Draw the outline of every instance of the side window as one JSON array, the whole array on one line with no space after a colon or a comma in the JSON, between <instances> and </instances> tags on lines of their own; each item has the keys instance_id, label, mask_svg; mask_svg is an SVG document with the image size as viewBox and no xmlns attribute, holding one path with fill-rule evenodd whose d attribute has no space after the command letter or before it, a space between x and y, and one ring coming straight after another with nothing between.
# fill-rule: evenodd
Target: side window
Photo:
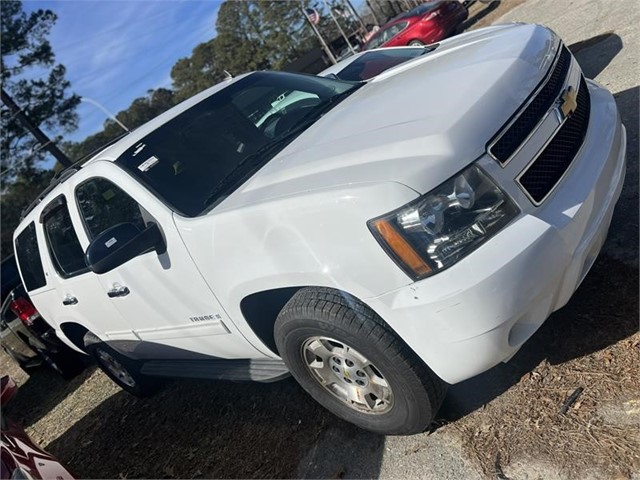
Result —
<instances>
[{"instance_id":1,"label":"side window","mask_svg":"<svg viewBox=\"0 0 640 480\"><path fill-rule=\"evenodd\" d=\"M393 35L396 35L403 31L408 25L408 22L403 22L396 25L396 29L393 33Z\"/></svg>"},{"instance_id":2,"label":"side window","mask_svg":"<svg viewBox=\"0 0 640 480\"><path fill-rule=\"evenodd\" d=\"M46 282L36 236L35 225L33 221L16 237L15 244L15 251L22 275L25 287L29 291L45 286Z\"/></svg>"},{"instance_id":3,"label":"side window","mask_svg":"<svg viewBox=\"0 0 640 480\"><path fill-rule=\"evenodd\" d=\"M88 236L91 241L109 228L121 223L132 223L140 230L144 230L146 226L146 221L153 221L152 217L132 198L121 189L108 180L97 177L84 182L76 188L76 197Z\"/></svg>"},{"instance_id":4,"label":"side window","mask_svg":"<svg viewBox=\"0 0 640 480\"><path fill-rule=\"evenodd\" d=\"M380 45L385 42L389 39L388 34L388 29L380 31L378 31L373 39L371 40L368 48L371 49L376 48Z\"/></svg>"},{"instance_id":5,"label":"side window","mask_svg":"<svg viewBox=\"0 0 640 480\"><path fill-rule=\"evenodd\" d=\"M87 271L87 267L84 253L80 245L75 231L73 227L66 202L61 202L59 205L47 212L44 216L43 225L48 246L54 267L61 276L67 278Z\"/></svg>"}]
</instances>

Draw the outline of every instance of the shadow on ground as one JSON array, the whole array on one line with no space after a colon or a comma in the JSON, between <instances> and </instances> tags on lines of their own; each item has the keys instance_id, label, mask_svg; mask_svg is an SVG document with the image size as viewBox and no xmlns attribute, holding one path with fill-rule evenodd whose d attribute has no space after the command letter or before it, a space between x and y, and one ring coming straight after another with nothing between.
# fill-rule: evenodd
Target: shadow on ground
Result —
<instances>
[{"instance_id":1,"label":"shadow on ground","mask_svg":"<svg viewBox=\"0 0 640 480\"><path fill-rule=\"evenodd\" d=\"M489 14L500 6L500 1L494 0L487 4L484 8L468 18L460 27L460 31L465 31L471 27Z\"/></svg>"},{"instance_id":2,"label":"shadow on ground","mask_svg":"<svg viewBox=\"0 0 640 480\"><path fill-rule=\"evenodd\" d=\"M17 392L6 408L7 416L26 428L34 424L48 413L68 396L81 386L94 370L93 366L86 369L73 379L65 381L60 375L49 368L42 366L31 372L29 377L24 383L20 383Z\"/></svg>"},{"instance_id":3,"label":"shadow on ground","mask_svg":"<svg viewBox=\"0 0 640 480\"><path fill-rule=\"evenodd\" d=\"M623 43L621 37L614 33L608 32L568 46L568 48L575 57L582 69L584 74L587 78L595 78L606 68L613 59L623 48Z\"/></svg>"},{"instance_id":4,"label":"shadow on ground","mask_svg":"<svg viewBox=\"0 0 640 480\"><path fill-rule=\"evenodd\" d=\"M638 182L640 173L639 166L639 151L640 87L637 86L614 94L621 118L627 132L627 167L625 183L613 217L608 239L604 246L603 251L608 255L631 266L638 266L639 225Z\"/></svg>"},{"instance_id":5,"label":"shadow on ground","mask_svg":"<svg viewBox=\"0 0 640 480\"><path fill-rule=\"evenodd\" d=\"M205 381L175 381L159 394L149 399L137 399L124 392L117 392L45 448L84 478L117 478L125 476L131 478L291 478L314 475L316 462L323 462L323 468L332 468L331 461L312 449L323 430L339 431L342 450L348 449L349 455L361 459L362 471L350 471L337 459L333 459L335 478L346 473L350 477L358 475L368 478L377 478L381 462L383 437L376 438L332 416L319 406L291 378L274 384L258 384Z\"/></svg>"}]
</instances>

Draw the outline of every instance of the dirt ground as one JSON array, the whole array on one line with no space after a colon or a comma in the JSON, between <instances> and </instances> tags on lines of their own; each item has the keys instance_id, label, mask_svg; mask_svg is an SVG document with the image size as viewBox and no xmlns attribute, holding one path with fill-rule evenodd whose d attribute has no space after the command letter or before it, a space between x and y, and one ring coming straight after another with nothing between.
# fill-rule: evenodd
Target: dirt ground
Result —
<instances>
[{"instance_id":1,"label":"dirt ground","mask_svg":"<svg viewBox=\"0 0 640 480\"><path fill-rule=\"evenodd\" d=\"M43 368L28 376L16 368L4 354L0 355L0 372L12 374L21 387L5 413L23 424L32 438L83 478L419 478L561 479L640 478L640 339L638 317L638 57L627 53L629 33L600 21L591 29L585 19L584 31L562 31L562 25L552 27L567 41L586 73L612 89L629 135L627 181L603 252L568 305L554 314L509 363L500 365L475 378L451 387L433 430L411 437L384 437L365 432L332 416L311 400L291 378L271 385L184 380L168 382L163 392L149 399L136 399L121 391L93 366L68 383ZM471 8L467 28L484 26L507 14L507 20L544 21L545 10L561 9L570 2L547 2L534 8L520 0L487 5L476 3ZM635 26L634 36L638 25L617 2L615 15ZM585 9L603 3L572 0L570 4ZM577 392L574 402L566 400Z\"/></svg>"}]
</instances>

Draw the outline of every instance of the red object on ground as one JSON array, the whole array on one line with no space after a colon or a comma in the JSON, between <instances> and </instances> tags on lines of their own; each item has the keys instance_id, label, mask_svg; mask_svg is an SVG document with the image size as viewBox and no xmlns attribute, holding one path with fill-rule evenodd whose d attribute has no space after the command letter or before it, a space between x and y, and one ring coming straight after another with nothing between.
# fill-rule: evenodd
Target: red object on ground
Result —
<instances>
[{"instance_id":1,"label":"red object on ground","mask_svg":"<svg viewBox=\"0 0 640 480\"><path fill-rule=\"evenodd\" d=\"M22 427L6 418L3 410L1 419L0 466L0 476L2 480L14 478L31 478L40 479L71 480L75 478L57 459L37 446L28 436ZM3 408L17 390L17 386L9 376L5 376L0 379L1 397L1 404Z\"/></svg>"}]
</instances>

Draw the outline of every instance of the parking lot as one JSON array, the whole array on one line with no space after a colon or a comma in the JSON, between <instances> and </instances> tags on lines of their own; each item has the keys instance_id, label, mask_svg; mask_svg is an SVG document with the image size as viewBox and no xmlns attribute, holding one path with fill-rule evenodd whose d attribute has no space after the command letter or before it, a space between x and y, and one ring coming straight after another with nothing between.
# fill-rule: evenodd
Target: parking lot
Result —
<instances>
[{"instance_id":1,"label":"parking lot","mask_svg":"<svg viewBox=\"0 0 640 480\"><path fill-rule=\"evenodd\" d=\"M314 402L292 379L270 384L180 380L168 382L162 392L149 399L137 399L123 392L93 366L68 383L43 368L28 378L2 354L2 370L12 374L21 386L8 414L24 425L32 438L83 478L429 478L440 479L477 478L544 479L640 478L640 336L638 329L638 135L640 67L640 15L636 1L518 1L472 5L468 29L496 22L520 21L546 24L558 33L573 52L588 77L596 79L614 94L628 135L628 164L626 181L604 249L587 278L567 306L554 314L510 362L451 388L433 430L410 437L385 437L366 432L334 417ZM564 402L578 387L584 390L564 415L559 412Z\"/></svg>"}]
</instances>

